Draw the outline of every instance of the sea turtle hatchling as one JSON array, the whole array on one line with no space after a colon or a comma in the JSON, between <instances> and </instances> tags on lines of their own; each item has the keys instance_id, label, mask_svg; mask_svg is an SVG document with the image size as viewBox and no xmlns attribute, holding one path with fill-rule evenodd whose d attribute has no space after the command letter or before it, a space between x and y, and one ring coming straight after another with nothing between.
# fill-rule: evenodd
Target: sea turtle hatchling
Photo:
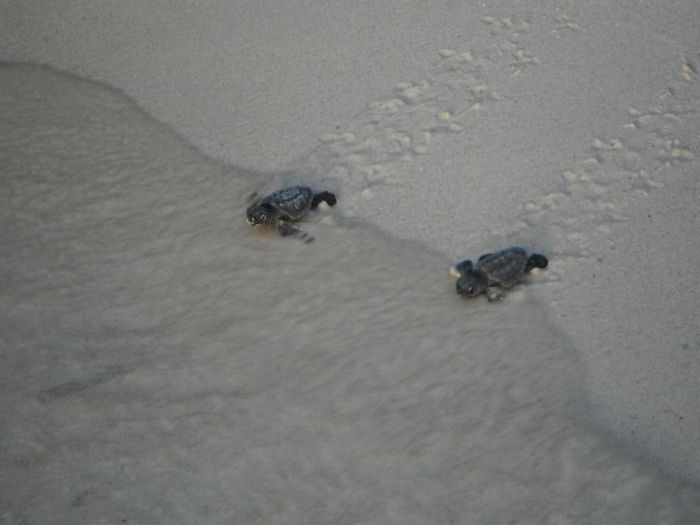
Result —
<instances>
[{"instance_id":1,"label":"sea turtle hatchling","mask_svg":"<svg viewBox=\"0 0 700 525\"><path fill-rule=\"evenodd\" d=\"M518 247L511 247L492 253L488 253L481 256L475 265L468 259L457 264L453 269L459 276L456 285L457 293L466 297L474 297L485 292L489 301L500 300L503 296L502 289L508 288L519 282L524 276L534 268L546 268L548 264L547 258L539 254L528 255L525 249Z\"/></svg>"},{"instance_id":2,"label":"sea turtle hatchling","mask_svg":"<svg viewBox=\"0 0 700 525\"><path fill-rule=\"evenodd\" d=\"M292 186L274 192L257 201L247 209L247 222L254 226L272 226L277 225L279 231L283 236L296 235L308 242L314 239L300 229L293 226L291 222L300 219L311 209L315 209L322 201L331 206L335 205L337 201L335 194L325 191L314 194L312 190L305 186Z\"/></svg>"}]
</instances>

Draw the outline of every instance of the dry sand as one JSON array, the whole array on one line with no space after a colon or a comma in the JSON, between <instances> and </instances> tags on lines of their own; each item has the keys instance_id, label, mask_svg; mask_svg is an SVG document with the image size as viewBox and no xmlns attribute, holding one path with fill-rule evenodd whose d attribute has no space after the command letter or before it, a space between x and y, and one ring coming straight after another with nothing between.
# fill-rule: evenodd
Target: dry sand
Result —
<instances>
[{"instance_id":1,"label":"dry sand","mask_svg":"<svg viewBox=\"0 0 700 525\"><path fill-rule=\"evenodd\" d=\"M0 10L0 49L5 60L46 63L117 86L136 99L146 114L119 92L45 68L4 65L0 77L3 184L3 384L2 523L131 521L271 523L500 523L506 521L568 523L689 523L700 520L698 378L698 160L698 7L692 2L625 7L554 2L432 6L424 12L389 1L379 7L298 1L278 6L110 3L7 3ZM553 264L498 305L455 298L446 270L455 259L515 243L547 253ZM240 220L248 194L300 180L337 191L342 201L335 210L322 210L305 225L318 239L310 245L254 236ZM225 162L276 175L257 175L207 159L185 141ZM171 124L183 139L146 115Z\"/></svg>"}]
</instances>

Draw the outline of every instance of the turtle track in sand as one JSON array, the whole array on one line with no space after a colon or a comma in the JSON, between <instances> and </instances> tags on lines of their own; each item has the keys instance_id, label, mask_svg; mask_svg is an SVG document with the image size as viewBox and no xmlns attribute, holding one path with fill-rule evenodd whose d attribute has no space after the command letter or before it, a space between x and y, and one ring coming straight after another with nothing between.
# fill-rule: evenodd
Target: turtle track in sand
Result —
<instances>
[{"instance_id":1,"label":"turtle track in sand","mask_svg":"<svg viewBox=\"0 0 700 525\"><path fill-rule=\"evenodd\" d=\"M596 29L563 12L555 16L482 18L494 40L481 49L441 50L417 79L397 84L394 92L372 103L338 132L323 136L308 162L318 178L343 189L341 212L354 217L359 209L370 212L365 219L399 237L434 239L433 245L455 261L465 256L464 249L487 250L495 246L520 245L548 255L553 263L537 280L554 285L546 289L555 319L574 340L595 376L589 389L605 425L643 455L693 479L698 479L698 426L677 424L688 419L688 412L672 417L680 408L677 401L697 397L689 368L698 336L688 312L697 311L697 302L681 284L698 280L677 264L674 274L668 275L660 262L647 272L638 263L644 258L692 257L692 244L670 234L668 250L654 249L639 235L638 247L621 246L630 219L652 221L652 212L640 217L638 212L669 186L695 192L700 151L699 129L698 50L676 48L665 64L664 76L653 96L606 109L618 122L606 121L605 133L592 128L590 140L574 147L574 159L552 166L545 157L550 144L543 145L542 175L551 182L538 193L522 184L522 195L504 195L505 207L478 191L483 171L473 177L474 187L461 181L456 190L449 186L437 193L431 183L429 169L451 169L450 161L439 157L442 145L463 145L468 157L481 155L473 149L472 140L498 129L488 119L498 122L518 103L518 85L537 76L548 63L538 49L538 38L553 39L570 48L584 43L583 37ZM641 384L661 366L648 345L664 349L669 370L686 369L686 376L678 376L679 391L671 394L655 383L655 413L644 414L643 404L631 400L645 398ZM676 298L654 305L666 290L655 285L653 294L633 293L644 314L638 328L622 316L628 292L615 294L615 287L640 289L669 280L665 288L676 292ZM424 193L440 219L419 217L401 201L402 188ZM592 75L585 87L595 93L586 102L606 105L605 90L617 87ZM575 320L593 311L606 322L594 339ZM505 174L487 174L501 181L486 186L500 192L518 172ZM698 215L691 210L675 211L689 232ZM674 330L666 333L664 308L677 310ZM629 73L645 82L644 62L629 64ZM438 213L445 200L458 204L447 217ZM579 124L561 117L561 134ZM489 154L517 156L505 145ZM457 191L465 195L444 200L441 194ZM585 289L602 282L608 283L587 295ZM650 50L654 40L664 41L665 36L651 33ZM579 101L574 96L568 106L558 106L566 112ZM489 164L476 164L472 168L489 170ZM635 359L640 345L646 358ZM464 170L464 179L471 180L469 170ZM649 330L646 338L636 335ZM478 144L489 146L489 139Z\"/></svg>"},{"instance_id":2,"label":"turtle track in sand","mask_svg":"<svg viewBox=\"0 0 700 525\"><path fill-rule=\"evenodd\" d=\"M347 215L356 216L359 200L375 200L378 188L400 187L406 184L402 171L443 141L463 141L458 137L479 127L480 112L499 112L499 105L507 101L502 93L511 91L522 76L536 73L540 60L529 51L528 36L530 32L548 33L553 40L586 30L565 14L535 20L515 16L508 18L483 17L481 21L490 28L495 41L492 47L477 51L439 50L437 59L426 67L424 78L398 84L391 95L371 103L344 127L319 138L320 144L308 159L308 164L319 179L344 189L343 210ZM664 186L664 178L672 176L675 164L695 162L699 141L692 131L697 128L699 98L694 82L697 76L695 62L699 57L691 57L678 64L676 75L658 95L657 102L645 108L628 107L626 111L629 118L621 123L617 135L598 137L581 153L585 158L561 171L559 180L549 192L521 203L520 219L505 226L478 225L489 232L479 238L496 239L495 244L539 244L545 237L550 254L560 259L590 257L588 232L595 230L599 236L608 234L615 223L626 220L625 210L634 200ZM548 279L558 279L556 269Z\"/></svg>"}]
</instances>

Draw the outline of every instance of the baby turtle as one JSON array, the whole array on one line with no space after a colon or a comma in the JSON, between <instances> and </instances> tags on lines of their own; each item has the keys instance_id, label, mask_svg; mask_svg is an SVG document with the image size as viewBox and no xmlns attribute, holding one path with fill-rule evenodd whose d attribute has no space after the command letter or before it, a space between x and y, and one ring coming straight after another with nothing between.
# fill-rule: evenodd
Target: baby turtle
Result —
<instances>
[{"instance_id":1,"label":"baby turtle","mask_svg":"<svg viewBox=\"0 0 700 525\"><path fill-rule=\"evenodd\" d=\"M300 219L311 209L315 209L322 201L333 207L337 201L335 194L326 191L314 194L312 190L305 186L294 186L275 191L258 201L247 209L247 222L254 226L277 226L282 236L297 235L306 242L310 242L314 239L298 228L292 226L291 222Z\"/></svg>"},{"instance_id":2,"label":"baby turtle","mask_svg":"<svg viewBox=\"0 0 700 525\"><path fill-rule=\"evenodd\" d=\"M504 296L501 290L512 286L520 281L532 268L546 268L548 264L547 258L539 254L528 255L525 249L518 247L511 247L492 253L488 253L481 256L475 266L470 260L465 260L456 265L454 269L459 275L456 285L457 293L466 297L474 297L485 292L489 301L499 300Z\"/></svg>"}]
</instances>

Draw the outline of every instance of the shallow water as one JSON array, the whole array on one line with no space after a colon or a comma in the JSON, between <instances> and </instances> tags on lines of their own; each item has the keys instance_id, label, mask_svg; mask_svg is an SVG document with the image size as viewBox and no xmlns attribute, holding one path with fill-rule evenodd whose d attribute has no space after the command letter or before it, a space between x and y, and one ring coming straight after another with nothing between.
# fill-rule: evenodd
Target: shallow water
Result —
<instances>
[{"instance_id":1,"label":"shallow water","mask_svg":"<svg viewBox=\"0 0 700 525\"><path fill-rule=\"evenodd\" d=\"M398 240L326 208L302 225L316 240L312 244L252 232L243 219L249 194L273 190L278 181L211 162L115 90L41 67L3 64L0 76L0 132L3 146L2 237L2 410L0 519L3 523L192 522L227 523L687 523L700 519L699 492L633 460L616 445L582 423L584 398L575 347L548 320L549 314L527 287L515 291L501 305L459 299L448 276L449 258L412 241Z\"/></svg>"}]
</instances>

